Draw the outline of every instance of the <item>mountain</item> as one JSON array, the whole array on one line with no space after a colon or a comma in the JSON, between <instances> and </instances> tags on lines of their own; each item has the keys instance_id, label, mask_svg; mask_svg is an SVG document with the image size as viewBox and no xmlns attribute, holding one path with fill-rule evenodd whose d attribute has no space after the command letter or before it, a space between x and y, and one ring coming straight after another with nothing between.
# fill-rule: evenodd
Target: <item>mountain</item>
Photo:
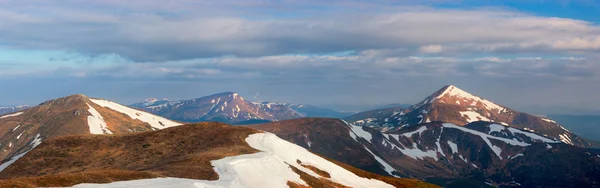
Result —
<instances>
[{"instance_id":1,"label":"mountain","mask_svg":"<svg viewBox=\"0 0 600 188\"><path fill-rule=\"evenodd\" d=\"M600 115L578 115L556 114L547 115L547 117L552 119L559 123L576 134L589 139L596 141L600 141Z\"/></svg>"},{"instance_id":2,"label":"mountain","mask_svg":"<svg viewBox=\"0 0 600 188\"><path fill-rule=\"evenodd\" d=\"M166 100L148 99L130 106L132 107L171 119L186 122L199 122L214 121L232 124L251 124L260 123L305 117L343 117L349 114L307 105L283 103L263 102L252 102L246 100L238 94L233 92L222 93L190 100L172 101Z\"/></svg>"},{"instance_id":3,"label":"mountain","mask_svg":"<svg viewBox=\"0 0 600 188\"><path fill-rule=\"evenodd\" d=\"M38 186L113 187L286 187L435 187L436 186L412 179L386 177L366 172L319 156L272 134L245 127L236 127L218 123L203 123L191 125L184 125L157 131L116 135L80 135L49 139L11 165L0 173L0 186ZM92 183L109 183L107 184L90 184Z\"/></svg>"},{"instance_id":4,"label":"mountain","mask_svg":"<svg viewBox=\"0 0 600 188\"><path fill-rule=\"evenodd\" d=\"M21 156L34 148L47 139L73 135L100 134L117 134L133 132L142 132L152 130L156 130L180 125L179 123L145 112L133 109L107 100L91 98L83 95L73 95L62 98L51 100L21 111L1 116L0 123L0 161L3 161L3 165Z\"/></svg>"},{"instance_id":5,"label":"mountain","mask_svg":"<svg viewBox=\"0 0 600 188\"><path fill-rule=\"evenodd\" d=\"M519 112L480 97L471 94L452 85L448 85L434 93L421 102L406 109L396 111L390 116L381 116L365 117L361 119L356 118L348 119L350 123L357 125L375 127L384 130L392 130L424 123L435 121L441 121L463 126L469 123L480 121L487 121L522 129L534 131L544 136L569 144L584 147L592 147L592 144L574 134L556 122L550 119Z\"/></svg>"},{"instance_id":6,"label":"mountain","mask_svg":"<svg viewBox=\"0 0 600 188\"><path fill-rule=\"evenodd\" d=\"M22 105L20 106L0 106L0 115L8 114L11 113L23 110L28 108L31 106L26 105Z\"/></svg>"},{"instance_id":7,"label":"mountain","mask_svg":"<svg viewBox=\"0 0 600 188\"><path fill-rule=\"evenodd\" d=\"M300 119L288 120L248 126L257 129L274 133L281 138L308 149L312 152L350 165L367 171L382 175L392 176L396 175L386 171L385 167L377 161L376 157L361 144L350 137L348 133L352 130L342 121L336 119L316 118L304 118Z\"/></svg>"},{"instance_id":8,"label":"mountain","mask_svg":"<svg viewBox=\"0 0 600 188\"><path fill-rule=\"evenodd\" d=\"M372 128L347 124L342 121L333 119L299 119L251 126L259 129L271 132L285 139L320 155L350 164L362 169L376 173L415 178L432 182L448 187L465 187L465 185L486 185L509 187L596 187L600 185L600 151L578 147L563 143L526 130L488 122L479 121L460 126L451 123L433 122L415 125L384 133Z\"/></svg>"}]
</instances>

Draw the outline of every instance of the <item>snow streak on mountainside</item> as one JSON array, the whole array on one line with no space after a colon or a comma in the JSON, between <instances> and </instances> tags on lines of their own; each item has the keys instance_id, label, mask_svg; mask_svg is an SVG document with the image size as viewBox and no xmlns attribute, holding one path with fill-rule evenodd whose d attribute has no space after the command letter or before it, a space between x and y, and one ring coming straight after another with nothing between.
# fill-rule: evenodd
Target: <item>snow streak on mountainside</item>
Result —
<instances>
[{"instance_id":1,"label":"snow streak on mountainside","mask_svg":"<svg viewBox=\"0 0 600 188\"><path fill-rule=\"evenodd\" d=\"M114 102L105 100L97 99L90 99L91 101L100 106L111 109L124 114L128 115L131 119L138 120L142 121L149 124L151 126L156 129L162 129L175 126L181 125L182 124L167 119L162 117L158 116L145 112L133 109L119 104Z\"/></svg>"},{"instance_id":2,"label":"snow streak on mountainside","mask_svg":"<svg viewBox=\"0 0 600 188\"><path fill-rule=\"evenodd\" d=\"M498 124L533 131L547 137L569 144L584 147L589 147L592 145L552 120L519 112L469 93L452 85L448 85L436 92L421 102L407 109L397 109L389 115L353 116L347 118L353 125L376 127L383 131L400 129L418 124L436 121L441 121L451 123L458 125L465 125L469 123L480 121L492 122ZM378 114L372 112L369 114Z\"/></svg>"}]
</instances>

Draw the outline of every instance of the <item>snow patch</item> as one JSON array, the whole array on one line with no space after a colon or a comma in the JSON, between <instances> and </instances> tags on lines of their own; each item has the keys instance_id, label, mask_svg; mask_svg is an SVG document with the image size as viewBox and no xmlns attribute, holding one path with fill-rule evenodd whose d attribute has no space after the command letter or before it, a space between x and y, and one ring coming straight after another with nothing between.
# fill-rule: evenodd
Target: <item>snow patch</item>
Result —
<instances>
[{"instance_id":1,"label":"snow patch","mask_svg":"<svg viewBox=\"0 0 600 188\"><path fill-rule=\"evenodd\" d=\"M415 134L419 134L419 136L425 131L427 130L426 126L423 126L421 127L415 131L410 132L402 134L402 136L407 137L411 137Z\"/></svg>"},{"instance_id":2,"label":"snow patch","mask_svg":"<svg viewBox=\"0 0 600 188\"><path fill-rule=\"evenodd\" d=\"M450 147L452 151L453 155L455 153L458 153L458 148L457 144L452 142L453 141L448 140L447 143Z\"/></svg>"},{"instance_id":3,"label":"snow patch","mask_svg":"<svg viewBox=\"0 0 600 188\"><path fill-rule=\"evenodd\" d=\"M532 139L533 140L537 140L546 143L558 143L560 142L541 136L530 132L524 131L510 127L508 127L508 129L513 135L518 134L522 134Z\"/></svg>"},{"instance_id":4,"label":"snow patch","mask_svg":"<svg viewBox=\"0 0 600 188\"><path fill-rule=\"evenodd\" d=\"M488 134L490 134L494 132L500 132L500 134L502 130L506 130L504 129L507 128L501 125L496 124L493 124L489 125L490 130Z\"/></svg>"},{"instance_id":5,"label":"snow patch","mask_svg":"<svg viewBox=\"0 0 600 188\"><path fill-rule=\"evenodd\" d=\"M377 161L382 165L383 165L385 171L389 173L391 176L400 177L394 174L391 172L396 171L394 168L382 159L373 153L372 151L365 147L365 148L376 160Z\"/></svg>"},{"instance_id":6,"label":"snow patch","mask_svg":"<svg viewBox=\"0 0 600 188\"><path fill-rule=\"evenodd\" d=\"M515 158L524 156L524 154L520 153L518 154L517 154L513 156L508 158L510 160L515 159Z\"/></svg>"},{"instance_id":7,"label":"snow patch","mask_svg":"<svg viewBox=\"0 0 600 188\"><path fill-rule=\"evenodd\" d=\"M94 108L91 105L87 104L89 108L88 111L91 115L87 117L88 124L89 128L91 134L113 134L108 128L105 121L104 120L100 113Z\"/></svg>"},{"instance_id":8,"label":"snow patch","mask_svg":"<svg viewBox=\"0 0 600 188\"><path fill-rule=\"evenodd\" d=\"M573 143L570 138L567 134L560 134L559 136L561 141L564 143L568 144L573 145Z\"/></svg>"},{"instance_id":9,"label":"snow patch","mask_svg":"<svg viewBox=\"0 0 600 188\"><path fill-rule=\"evenodd\" d=\"M21 133L16 137L17 140L20 139L20 138L23 134L25 131Z\"/></svg>"},{"instance_id":10,"label":"snow patch","mask_svg":"<svg viewBox=\"0 0 600 188\"><path fill-rule=\"evenodd\" d=\"M0 117L0 119L2 119L10 117L15 117L23 114L25 112L19 112L15 113L6 115Z\"/></svg>"},{"instance_id":11,"label":"snow patch","mask_svg":"<svg viewBox=\"0 0 600 188\"><path fill-rule=\"evenodd\" d=\"M557 124L557 122L553 120L546 118L541 118L542 120L548 122L552 123Z\"/></svg>"},{"instance_id":12,"label":"snow patch","mask_svg":"<svg viewBox=\"0 0 600 188\"><path fill-rule=\"evenodd\" d=\"M485 121L492 122L491 120L487 118L476 112L470 111L462 111L464 112L459 112L462 117L467 116L467 122L471 123L472 122L481 121Z\"/></svg>"},{"instance_id":13,"label":"snow patch","mask_svg":"<svg viewBox=\"0 0 600 188\"><path fill-rule=\"evenodd\" d=\"M372 137L371 133L368 132L363 130L361 126L347 125L351 127L350 132L350 136L357 141L358 141L356 138L357 136L365 139L369 142L371 143Z\"/></svg>"},{"instance_id":14,"label":"snow patch","mask_svg":"<svg viewBox=\"0 0 600 188\"><path fill-rule=\"evenodd\" d=\"M13 127L13 131L12 129L13 132L17 130L21 125L17 125L14 129Z\"/></svg>"},{"instance_id":15,"label":"snow patch","mask_svg":"<svg viewBox=\"0 0 600 188\"><path fill-rule=\"evenodd\" d=\"M403 149L399 148L400 151L404 154L416 160L419 159L423 159L426 157L430 157L436 159L437 157L437 151L435 150L428 150L424 151L420 149L417 148L419 147L415 144L417 143L413 143L413 148L407 148Z\"/></svg>"},{"instance_id":16,"label":"snow patch","mask_svg":"<svg viewBox=\"0 0 600 188\"><path fill-rule=\"evenodd\" d=\"M552 149L553 147L549 144L547 144L546 147L546 149Z\"/></svg>"},{"instance_id":17,"label":"snow patch","mask_svg":"<svg viewBox=\"0 0 600 188\"><path fill-rule=\"evenodd\" d=\"M458 126L450 123L444 123L442 127L458 129L464 132L465 132L480 136L484 141L500 159L502 159L501 155L502 149L492 144L489 139L493 139L501 141L511 145L517 146L521 146L526 147L524 146L529 146L530 144L523 142L521 142L516 140L512 140L504 138L493 136L473 130L463 127Z\"/></svg>"},{"instance_id":18,"label":"snow patch","mask_svg":"<svg viewBox=\"0 0 600 188\"><path fill-rule=\"evenodd\" d=\"M158 129L162 129L181 125L181 124L149 113L133 109L119 104L114 102L105 100L97 99L89 99L93 102L99 106L109 108L127 115L131 118L140 120L140 121L148 123L152 127Z\"/></svg>"},{"instance_id":19,"label":"snow patch","mask_svg":"<svg viewBox=\"0 0 600 188\"><path fill-rule=\"evenodd\" d=\"M472 105L476 105L477 103L481 103L489 110L496 110L500 113L504 113L508 111L507 109L503 107L492 102L477 96L475 96L452 85L451 85L441 94L432 100L435 100L447 95L463 99L472 100L471 106Z\"/></svg>"}]
</instances>

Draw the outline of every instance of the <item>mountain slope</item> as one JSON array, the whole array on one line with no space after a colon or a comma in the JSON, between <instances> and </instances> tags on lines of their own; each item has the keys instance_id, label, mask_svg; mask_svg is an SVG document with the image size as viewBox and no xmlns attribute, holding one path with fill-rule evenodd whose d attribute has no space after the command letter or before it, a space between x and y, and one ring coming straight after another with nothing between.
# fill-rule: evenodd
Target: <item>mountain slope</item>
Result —
<instances>
[{"instance_id":1,"label":"mountain slope","mask_svg":"<svg viewBox=\"0 0 600 188\"><path fill-rule=\"evenodd\" d=\"M233 92L222 93L190 100L172 101L165 99L161 100L155 99L148 99L130 106L136 108L171 119L187 122L196 122L215 121L232 124L250 124L291 119L303 117L342 117L347 115L347 114L330 110L307 105L303 105L284 103L262 102L252 102L246 100L238 94Z\"/></svg>"},{"instance_id":2,"label":"mountain slope","mask_svg":"<svg viewBox=\"0 0 600 188\"><path fill-rule=\"evenodd\" d=\"M539 117L513 110L509 108L471 94L451 85L448 85L439 90L421 102L411 107L400 112L386 117L375 116L371 117L365 117L359 120L354 119L348 122L358 125L380 127L380 129L401 129L399 128L435 121L440 121L447 122L462 126L472 122L481 121L487 121L510 126L522 129L531 130L556 140L560 140L565 143L582 147L591 147L591 144L566 129L554 121L547 118Z\"/></svg>"},{"instance_id":3,"label":"mountain slope","mask_svg":"<svg viewBox=\"0 0 600 188\"><path fill-rule=\"evenodd\" d=\"M411 187L415 185L433 186L412 180L378 177L370 179L361 176L367 172L356 173L307 151L300 147L283 140L272 134L244 127L235 127L218 123L204 123L200 124L179 126L158 131L119 135L73 136L48 140L0 173L0 178L25 178L25 181L38 177L46 177L50 174L64 174L68 176L74 172L91 173L98 171L124 171L136 175L135 179L146 174L156 177L168 177L170 178L145 179L101 184L79 184L81 183L95 183L88 181L68 182L64 184L44 184L44 186L70 186L78 183L77 187L187 187L303 187ZM11 179L0 181L0 185L11 183Z\"/></svg>"},{"instance_id":4,"label":"mountain slope","mask_svg":"<svg viewBox=\"0 0 600 188\"><path fill-rule=\"evenodd\" d=\"M367 149L350 137L348 133L351 129L344 122L336 119L314 118L301 118L303 119L288 120L248 126L257 129L274 133L281 138L289 141L308 149L312 152L350 165L370 172L388 176L393 176L386 171L383 165L379 163L371 153Z\"/></svg>"},{"instance_id":5,"label":"mountain slope","mask_svg":"<svg viewBox=\"0 0 600 188\"><path fill-rule=\"evenodd\" d=\"M474 122L461 127L450 123L436 122L416 125L385 133L366 127L348 125L331 120L304 120L300 119L252 126L278 134L283 138L324 156L351 164L359 164L366 161L377 164L380 168L370 168L361 165L362 169L380 173L382 170L390 174L427 180L432 179L463 179L481 184L488 183L499 186L510 186L526 185L530 187L548 186L559 187L592 187L600 182L600 152L568 145L529 131L487 122ZM367 157L358 157L354 154L364 148L374 159ZM325 135L328 139L314 139L313 135ZM336 132L335 136L327 136L331 132ZM560 175L568 178L558 178ZM532 171L527 169L537 169Z\"/></svg>"},{"instance_id":6,"label":"mountain slope","mask_svg":"<svg viewBox=\"0 0 600 188\"><path fill-rule=\"evenodd\" d=\"M132 132L140 132L152 130L156 130L181 125L178 123L141 111L132 109L107 100L89 98L83 95L73 95L67 97L51 100L34 107L21 111L5 115L0 117L0 155L0 161L6 162L32 149L45 139L71 135L100 134L116 134Z\"/></svg>"}]
</instances>

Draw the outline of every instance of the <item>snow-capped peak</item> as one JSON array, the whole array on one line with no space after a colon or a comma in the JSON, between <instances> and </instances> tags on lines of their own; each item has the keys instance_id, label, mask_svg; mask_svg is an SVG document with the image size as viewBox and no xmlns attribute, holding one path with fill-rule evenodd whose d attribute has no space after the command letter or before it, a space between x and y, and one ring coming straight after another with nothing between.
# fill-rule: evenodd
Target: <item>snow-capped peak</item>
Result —
<instances>
[{"instance_id":1,"label":"snow-capped peak","mask_svg":"<svg viewBox=\"0 0 600 188\"><path fill-rule=\"evenodd\" d=\"M505 112L507 109L504 107L493 102L467 92L453 85L447 85L427 99L426 100L427 103L434 103L432 102L441 103L445 103L471 107L482 107L488 110L496 110L499 112Z\"/></svg>"}]
</instances>

